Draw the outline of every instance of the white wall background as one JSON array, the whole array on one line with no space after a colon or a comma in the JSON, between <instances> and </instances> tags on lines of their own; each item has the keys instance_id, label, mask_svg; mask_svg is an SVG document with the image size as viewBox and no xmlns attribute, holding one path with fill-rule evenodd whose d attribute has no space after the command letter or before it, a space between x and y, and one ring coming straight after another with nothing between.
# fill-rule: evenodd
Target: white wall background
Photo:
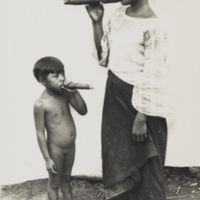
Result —
<instances>
[{"instance_id":1,"label":"white wall background","mask_svg":"<svg viewBox=\"0 0 200 200\"><path fill-rule=\"evenodd\" d=\"M1 66L2 72L0 77L1 81L1 121L0 132L1 136L0 145L0 154L1 160L0 169L0 184L8 184L33 179L47 177L44 162L37 143L33 115L33 103L39 96L44 89L36 80L33 76L32 70L35 63L39 58L46 56L54 56L59 58L64 64L67 78L76 82L94 84L94 90L86 91L80 91L88 106L88 114L85 116L80 116L74 112L73 113L77 127L77 151L73 174L81 174L96 173L100 174L101 170L101 156L100 137L101 115L102 104L104 95L104 87L106 78L107 70L98 66L96 62L91 55L93 34L91 21L88 16L84 6L67 6L63 4L62 0L37 0L31 1L23 0L15 1L8 0L0 2L1 46ZM113 9L108 6L109 11Z\"/></svg>"},{"instance_id":2,"label":"white wall background","mask_svg":"<svg viewBox=\"0 0 200 200\"><path fill-rule=\"evenodd\" d=\"M86 91L81 91L81 93L87 103L89 112L86 116L80 116L74 112L73 113L77 127L77 150L75 163L73 171L73 175L84 174L93 176L96 175L101 175L101 154L100 137L101 113L104 95L104 89L107 71L106 69L99 67L91 55L92 43L92 25L84 6L67 6L63 4L62 0L36 0L32 1L22 0L15 1L7 0L0 1L0 23L1 27L0 38L0 58L1 70L0 81L1 101L0 105L1 115L0 138L0 185L15 183L33 179L46 178L47 176L43 159L37 144L33 116L33 104L42 92L43 88L33 77L32 70L35 63L39 58L46 56L53 56L57 57L64 63L67 77L76 82L94 84L94 90ZM175 86L176 99L179 103L178 112L175 119L169 119L169 134L168 149L166 165L175 166L200 166L199 129L198 125L200 108L199 104L200 100L199 89L199 51L198 53L200 31L198 25L198 12L200 4L195 0L192 1L192 6L189 0L170 0L166 2L165 0L160 0L159 3L153 4L158 13L167 23L171 31L172 54L173 66L175 66L174 75L176 77ZM109 15L119 4L106 5L105 22Z\"/></svg>"}]
</instances>

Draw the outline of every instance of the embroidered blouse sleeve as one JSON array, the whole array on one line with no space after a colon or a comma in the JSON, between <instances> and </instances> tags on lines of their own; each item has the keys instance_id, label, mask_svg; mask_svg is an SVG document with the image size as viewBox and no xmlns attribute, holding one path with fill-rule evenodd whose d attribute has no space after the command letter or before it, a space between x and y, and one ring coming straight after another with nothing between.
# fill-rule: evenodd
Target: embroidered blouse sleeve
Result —
<instances>
[{"instance_id":1,"label":"embroidered blouse sleeve","mask_svg":"<svg viewBox=\"0 0 200 200\"><path fill-rule=\"evenodd\" d=\"M133 90L132 101L133 106L140 112L148 115L155 116L166 117L167 112L167 105L168 101L167 92L167 80L166 50L167 41L166 38L166 33L163 29L159 28L154 28L156 29L146 31L144 34L144 70L141 77L136 84Z\"/></svg>"},{"instance_id":2,"label":"embroidered blouse sleeve","mask_svg":"<svg viewBox=\"0 0 200 200\"><path fill-rule=\"evenodd\" d=\"M97 52L94 42L93 43L93 51L92 53L94 58L98 61L99 65L106 67L107 67L108 63L109 53L110 49L109 42L109 36L111 28L111 24L110 20L109 20L106 27L104 27L104 34L101 40L101 44L102 50L101 57L102 58L98 59Z\"/></svg>"}]
</instances>

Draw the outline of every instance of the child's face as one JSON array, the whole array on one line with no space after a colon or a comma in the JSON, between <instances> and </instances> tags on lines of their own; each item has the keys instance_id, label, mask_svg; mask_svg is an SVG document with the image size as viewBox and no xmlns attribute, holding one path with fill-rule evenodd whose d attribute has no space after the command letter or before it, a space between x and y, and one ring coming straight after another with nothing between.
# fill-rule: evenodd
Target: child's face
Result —
<instances>
[{"instance_id":1,"label":"child's face","mask_svg":"<svg viewBox=\"0 0 200 200\"><path fill-rule=\"evenodd\" d=\"M46 80L46 86L47 88L52 90L61 92L62 91L61 87L66 79L65 76L64 72L59 72L61 73L49 73L51 74L47 75Z\"/></svg>"}]
</instances>

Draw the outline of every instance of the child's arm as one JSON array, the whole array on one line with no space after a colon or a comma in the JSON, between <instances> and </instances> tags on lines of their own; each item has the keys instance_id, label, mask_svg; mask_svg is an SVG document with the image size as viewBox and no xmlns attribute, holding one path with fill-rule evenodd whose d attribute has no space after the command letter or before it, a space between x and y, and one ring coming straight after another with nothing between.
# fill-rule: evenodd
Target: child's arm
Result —
<instances>
[{"instance_id":1,"label":"child's arm","mask_svg":"<svg viewBox=\"0 0 200 200\"><path fill-rule=\"evenodd\" d=\"M101 59L102 48L101 45L101 40L104 34L103 29L102 23L104 11L104 8L102 3L98 3L96 4L87 5L86 7L87 11L92 21L93 27L94 39L96 47L99 60Z\"/></svg>"},{"instance_id":2,"label":"child's arm","mask_svg":"<svg viewBox=\"0 0 200 200\"><path fill-rule=\"evenodd\" d=\"M147 115L146 115L142 113L138 112L134 121L132 131L132 136L133 140L134 140L138 142L143 142L147 137L147 128L146 123Z\"/></svg>"},{"instance_id":3,"label":"child's arm","mask_svg":"<svg viewBox=\"0 0 200 200\"><path fill-rule=\"evenodd\" d=\"M34 115L35 123L37 138L38 143L42 154L44 159L46 162L46 168L48 172L57 174L57 172L55 170L56 167L54 162L53 161L50 157L47 146L47 144L45 136L45 128L44 123L45 111L43 103L40 101L36 101L34 105Z\"/></svg>"},{"instance_id":4,"label":"child's arm","mask_svg":"<svg viewBox=\"0 0 200 200\"><path fill-rule=\"evenodd\" d=\"M69 90L68 89L69 101L70 105L81 115L85 115L87 112L87 107L85 102L82 97L78 91L79 90L73 90L75 91Z\"/></svg>"}]
</instances>

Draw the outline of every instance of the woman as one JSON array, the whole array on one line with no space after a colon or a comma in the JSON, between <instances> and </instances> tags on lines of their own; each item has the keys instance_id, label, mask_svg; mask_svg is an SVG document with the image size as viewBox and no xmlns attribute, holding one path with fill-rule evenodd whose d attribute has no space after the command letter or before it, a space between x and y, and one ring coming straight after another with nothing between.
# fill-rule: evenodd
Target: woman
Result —
<instances>
[{"instance_id":1,"label":"woman","mask_svg":"<svg viewBox=\"0 0 200 200\"><path fill-rule=\"evenodd\" d=\"M147 0L121 0L122 7L118 8L109 20L106 31L103 30L102 24L104 9L102 4L95 4L86 6L89 15L92 20L96 50L96 56L101 66L105 66L109 69L105 95L103 112L102 127L102 149L103 171L103 177L105 192L105 199L136 200L166 200L163 172L166 148L167 134L167 129L165 117L167 112L166 107L167 99L165 94L166 66L165 50L166 44L166 34L159 20L156 15L150 7Z\"/></svg>"}]
</instances>

